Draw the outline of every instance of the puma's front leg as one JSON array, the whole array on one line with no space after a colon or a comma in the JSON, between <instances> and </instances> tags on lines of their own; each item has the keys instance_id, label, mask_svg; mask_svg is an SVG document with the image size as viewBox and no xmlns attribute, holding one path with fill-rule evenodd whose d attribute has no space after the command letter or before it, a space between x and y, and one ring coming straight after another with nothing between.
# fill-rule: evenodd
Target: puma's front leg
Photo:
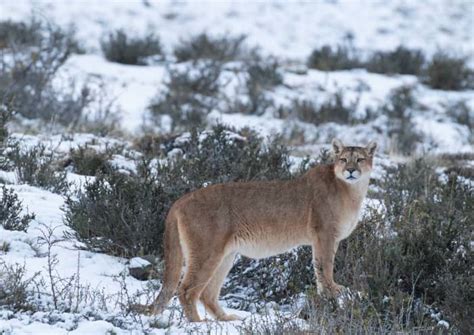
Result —
<instances>
[{"instance_id":1,"label":"puma's front leg","mask_svg":"<svg viewBox=\"0 0 474 335\"><path fill-rule=\"evenodd\" d=\"M338 247L338 242L332 237L325 236L323 237L316 237L312 247L313 255L313 262L316 278L318 293L328 293L332 296L337 296L344 288L343 286L335 283L333 277L335 255Z\"/></svg>"}]
</instances>

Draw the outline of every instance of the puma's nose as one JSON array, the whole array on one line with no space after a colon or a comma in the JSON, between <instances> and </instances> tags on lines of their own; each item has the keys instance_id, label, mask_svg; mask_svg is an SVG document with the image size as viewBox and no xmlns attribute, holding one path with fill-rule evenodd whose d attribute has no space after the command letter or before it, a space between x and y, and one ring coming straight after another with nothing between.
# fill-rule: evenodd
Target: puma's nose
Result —
<instances>
[{"instance_id":1,"label":"puma's nose","mask_svg":"<svg viewBox=\"0 0 474 335\"><path fill-rule=\"evenodd\" d=\"M352 168L348 168L347 171L351 174L357 169Z\"/></svg>"}]
</instances>

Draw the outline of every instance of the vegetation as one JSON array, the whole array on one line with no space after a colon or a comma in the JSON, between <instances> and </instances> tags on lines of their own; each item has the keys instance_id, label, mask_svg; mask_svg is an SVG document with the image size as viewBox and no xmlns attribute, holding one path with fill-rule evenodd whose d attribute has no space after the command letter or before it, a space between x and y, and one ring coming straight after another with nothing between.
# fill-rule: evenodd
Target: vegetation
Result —
<instances>
[{"instance_id":1,"label":"vegetation","mask_svg":"<svg viewBox=\"0 0 474 335\"><path fill-rule=\"evenodd\" d=\"M20 181L29 185L41 187L56 193L64 194L68 192L70 185L66 178L66 172L59 169L58 163L52 152L48 152L47 148L44 145L40 144L24 151L17 146L14 146L8 156L10 163L13 167Z\"/></svg>"},{"instance_id":2,"label":"vegetation","mask_svg":"<svg viewBox=\"0 0 474 335\"><path fill-rule=\"evenodd\" d=\"M412 114L417 102L414 98L412 88L408 86L403 86L392 91L389 97L389 101L381 107L381 113L382 113L388 116L388 135L390 136L393 149L398 152L407 155L413 153L417 145L421 140L421 136L416 132L415 127L412 121Z\"/></svg>"},{"instance_id":3,"label":"vegetation","mask_svg":"<svg viewBox=\"0 0 474 335\"><path fill-rule=\"evenodd\" d=\"M364 66L358 56L353 49L347 46L339 46L334 49L331 46L325 45L320 48L314 49L309 58L307 64L309 68L317 69L323 71L327 71L346 70L356 68Z\"/></svg>"},{"instance_id":4,"label":"vegetation","mask_svg":"<svg viewBox=\"0 0 474 335\"><path fill-rule=\"evenodd\" d=\"M127 33L123 30L118 30L109 34L108 37L103 39L101 43L102 50L107 60L114 62L131 65L146 65L146 57L157 55L162 55L162 48L160 40L155 34L150 33L143 37L137 37L133 38L127 35Z\"/></svg>"},{"instance_id":5,"label":"vegetation","mask_svg":"<svg viewBox=\"0 0 474 335\"><path fill-rule=\"evenodd\" d=\"M71 54L81 52L80 48L74 37L73 31L65 31L54 25L33 19L30 23L24 23L0 22L0 44L3 48L0 58L0 98L2 102L10 104L11 109L19 116L29 119L41 119L48 122L53 122L65 125L73 125L80 120L83 111L90 102L90 90L86 87L76 90L72 82L67 93L52 85L53 78L60 68L64 64Z\"/></svg>"},{"instance_id":6,"label":"vegetation","mask_svg":"<svg viewBox=\"0 0 474 335\"><path fill-rule=\"evenodd\" d=\"M428 61L423 52L419 50L415 50L400 46L392 51L378 51L371 54L365 60L360 57L353 47L347 46L339 46L336 48L326 45L320 48L314 49L308 59L307 64L309 68L317 69L323 71L329 71L346 70L358 68L363 68L370 72L389 74L409 74L419 76L422 81L427 85L435 89L450 90L457 90L472 89L474 80L474 71L469 68L466 57L457 57L443 51L439 51Z\"/></svg>"},{"instance_id":7,"label":"vegetation","mask_svg":"<svg viewBox=\"0 0 474 335\"><path fill-rule=\"evenodd\" d=\"M181 44L176 47L174 54L178 62L193 61L204 59L222 62L226 62L235 60L243 55L243 43L245 39L245 36L230 37L214 37L210 36L205 33L203 33L181 42Z\"/></svg>"},{"instance_id":8,"label":"vegetation","mask_svg":"<svg viewBox=\"0 0 474 335\"><path fill-rule=\"evenodd\" d=\"M186 130L195 127L202 127L206 122L206 115L218 104L217 97L219 90L219 86L218 82L221 72L221 65L215 62L203 62L191 68L187 68L186 71L169 69L169 78L165 94L157 98L149 107L150 110L155 119L160 120L160 116L165 115L170 115L172 122L172 130Z\"/></svg>"},{"instance_id":9,"label":"vegetation","mask_svg":"<svg viewBox=\"0 0 474 335\"><path fill-rule=\"evenodd\" d=\"M382 51L376 52L372 55L369 58L364 66L368 71L377 73L400 74L420 75L422 72L426 61L423 52L419 50L413 50L400 46L392 51Z\"/></svg>"},{"instance_id":10,"label":"vegetation","mask_svg":"<svg viewBox=\"0 0 474 335\"><path fill-rule=\"evenodd\" d=\"M22 202L18 199L18 195L12 190L3 185L2 188L2 196L0 206L0 224L3 228L7 230L11 230L26 231L31 220L35 218L35 214L30 214L20 215L23 210Z\"/></svg>"},{"instance_id":11,"label":"vegetation","mask_svg":"<svg viewBox=\"0 0 474 335\"><path fill-rule=\"evenodd\" d=\"M277 114L281 117L295 117L301 121L318 125L330 122L345 124L349 124L357 121L354 117L358 102L357 100L349 104L344 101L344 96L341 90L330 96L327 100L319 104L313 102L308 100L294 100L289 107L280 107Z\"/></svg>"},{"instance_id":12,"label":"vegetation","mask_svg":"<svg viewBox=\"0 0 474 335\"><path fill-rule=\"evenodd\" d=\"M466 59L452 56L442 50L436 53L428 64L424 77L425 83L435 89L452 90L459 90L473 88L474 76L474 72L468 67Z\"/></svg>"}]
</instances>

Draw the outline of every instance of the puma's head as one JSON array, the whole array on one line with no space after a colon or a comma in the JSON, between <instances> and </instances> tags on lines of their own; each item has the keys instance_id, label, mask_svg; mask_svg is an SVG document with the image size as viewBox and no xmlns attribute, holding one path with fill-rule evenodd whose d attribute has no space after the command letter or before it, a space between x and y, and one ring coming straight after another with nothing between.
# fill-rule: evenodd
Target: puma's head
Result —
<instances>
[{"instance_id":1,"label":"puma's head","mask_svg":"<svg viewBox=\"0 0 474 335\"><path fill-rule=\"evenodd\" d=\"M334 139L332 143L335 159L334 168L336 176L347 183L354 184L363 179L368 178L372 169L372 163L377 144L374 142L369 143L366 147L349 146L345 147L340 140Z\"/></svg>"}]
</instances>

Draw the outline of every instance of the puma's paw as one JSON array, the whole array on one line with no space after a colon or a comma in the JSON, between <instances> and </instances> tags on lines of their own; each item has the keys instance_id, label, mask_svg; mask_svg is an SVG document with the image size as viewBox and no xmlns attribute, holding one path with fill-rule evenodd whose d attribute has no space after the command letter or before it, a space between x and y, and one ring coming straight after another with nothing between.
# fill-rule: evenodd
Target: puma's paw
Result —
<instances>
[{"instance_id":1,"label":"puma's paw","mask_svg":"<svg viewBox=\"0 0 474 335\"><path fill-rule=\"evenodd\" d=\"M142 314L151 314L152 312L152 306L148 305L138 304L133 304L129 306L130 311L131 311Z\"/></svg>"},{"instance_id":2,"label":"puma's paw","mask_svg":"<svg viewBox=\"0 0 474 335\"><path fill-rule=\"evenodd\" d=\"M226 315L219 316L217 319L220 321L238 321L243 320L243 318L237 315L233 314L224 314Z\"/></svg>"},{"instance_id":3,"label":"puma's paw","mask_svg":"<svg viewBox=\"0 0 474 335\"><path fill-rule=\"evenodd\" d=\"M338 296L342 294L346 289L346 287L335 283L333 283L330 287L329 289L331 294L334 296Z\"/></svg>"}]
</instances>

